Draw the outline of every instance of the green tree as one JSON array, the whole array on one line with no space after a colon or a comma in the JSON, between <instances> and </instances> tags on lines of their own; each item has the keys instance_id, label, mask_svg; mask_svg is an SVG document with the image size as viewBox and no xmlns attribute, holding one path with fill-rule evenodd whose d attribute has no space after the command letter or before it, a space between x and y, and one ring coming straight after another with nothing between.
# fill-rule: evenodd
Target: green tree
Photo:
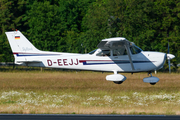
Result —
<instances>
[{"instance_id":1,"label":"green tree","mask_svg":"<svg viewBox=\"0 0 180 120\"><path fill-rule=\"evenodd\" d=\"M63 34L64 35L62 39L65 41L66 41L66 52L71 52L80 53L82 52L82 48L81 44L85 44L86 40L85 36L84 38L84 33L87 31L84 28L83 24L82 24L84 16L85 16L88 9L89 4L95 0L65 0L67 1L62 0L60 1L59 2L59 6L61 14L61 16L66 23L65 26L65 30ZM83 38L85 39L82 39Z\"/></svg>"},{"instance_id":2,"label":"green tree","mask_svg":"<svg viewBox=\"0 0 180 120\"><path fill-rule=\"evenodd\" d=\"M36 47L42 50L55 51L57 51L59 43L61 43L61 48L63 48L64 42L60 41L61 39L61 35L62 37L65 30L65 25L66 23L61 17L60 11L58 6L56 5L51 5L50 2L47 1L43 2L39 2L35 1L32 5L28 6L29 8L29 9L24 16L23 20L27 22L25 23L28 27L28 28L25 32L29 39Z\"/></svg>"},{"instance_id":3,"label":"green tree","mask_svg":"<svg viewBox=\"0 0 180 120\"><path fill-rule=\"evenodd\" d=\"M22 23L23 25L22 18L23 14L26 7L26 2L23 1L25 0L1 0L0 3L0 35L0 61L6 62L13 61L13 55L10 48L9 44L5 35L6 30L7 31L11 31L19 28L23 29Z\"/></svg>"}]
</instances>

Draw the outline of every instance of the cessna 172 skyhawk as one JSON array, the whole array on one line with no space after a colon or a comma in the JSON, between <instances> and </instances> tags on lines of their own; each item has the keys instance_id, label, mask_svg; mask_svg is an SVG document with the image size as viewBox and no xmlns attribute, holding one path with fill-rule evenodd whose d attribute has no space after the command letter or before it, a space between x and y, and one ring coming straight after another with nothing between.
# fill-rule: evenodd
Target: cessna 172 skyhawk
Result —
<instances>
[{"instance_id":1,"label":"cessna 172 skyhawk","mask_svg":"<svg viewBox=\"0 0 180 120\"><path fill-rule=\"evenodd\" d=\"M126 77L117 73L124 72L134 73L137 72L148 72L150 76L143 79L144 82L152 84L152 85L158 82L159 78L152 76L151 72L158 69L162 68L168 55L169 60L174 58L176 56L169 54L158 52L151 52L143 51L133 43L122 37L118 37L106 39L104 39L97 45L98 49L93 51L88 54L77 54L71 53L55 52L41 51L34 47L24 35L19 31L12 31L10 32L6 32L7 37L14 55L15 59L15 63L21 65L41 67L57 68L66 69L85 70L98 71L109 72L113 72L114 74L106 76L106 80L111 81L117 84L121 84L122 82L126 80Z\"/></svg>"}]
</instances>

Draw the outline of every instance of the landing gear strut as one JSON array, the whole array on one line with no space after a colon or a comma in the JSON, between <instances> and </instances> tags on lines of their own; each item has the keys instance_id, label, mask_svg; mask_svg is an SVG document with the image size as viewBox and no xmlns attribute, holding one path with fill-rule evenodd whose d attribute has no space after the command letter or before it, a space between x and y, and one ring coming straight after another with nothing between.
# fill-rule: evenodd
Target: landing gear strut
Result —
<instances>
[{"instance_id":1,"label":"landing gear strut","mask_svg":"<svg viewBox=\"0 0 180 120\"><path fill-rule=\"evenodd\" d=\"M148 77L150 74L150 77L152 77L152 73L150 72L148 72Z\"/></svg>"},{"instance_id":2,"label":"landing gear strut","mask_svg":"<svg viewBox=\"0 0 180 120\"><path fill-rule=\"evenodd\" d=\"M152 73L150 72L148 72L148 76L152 77ZM150 82L151 85L155 85L156 83L157 82L152 83L154 82Z\"/></svg>"}]
</instances>

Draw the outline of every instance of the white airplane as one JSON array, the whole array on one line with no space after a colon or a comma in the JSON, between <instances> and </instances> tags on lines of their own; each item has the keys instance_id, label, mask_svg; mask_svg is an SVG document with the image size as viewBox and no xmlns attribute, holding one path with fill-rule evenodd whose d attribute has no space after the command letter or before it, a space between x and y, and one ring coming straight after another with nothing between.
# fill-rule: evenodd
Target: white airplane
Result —
<instances>
[{"instance_id":1,"label":"white airplane","mask_svg":"<svg viewBox=\"0 0 180 120\"><path fill-rule=\"evenodd\" d=\"M107 75L105 80L112 81L117 84L121 84L122 82L126 80L126 77L117 73L125 73L148 72L149 77L143 79L144 82L149 83L153 85L159 81L159 78L152 76L151 71L158 70L162 68L167 58L169 60L174 58L175 56L171 54L168 54L160 52L155 52L143 51L133 43L122 37L118 37L106 39L103 39L98 45L98 49L93 51L88 54L79 54L59 52L51 52L38 50L20 31L13 31L9 32L5 32L6 34L15 58L15 64L30 66L40 67L57 68L65 69L84 70L98 71L107 72L112 72L115 74Z\"/></svg>"}]
</instances>

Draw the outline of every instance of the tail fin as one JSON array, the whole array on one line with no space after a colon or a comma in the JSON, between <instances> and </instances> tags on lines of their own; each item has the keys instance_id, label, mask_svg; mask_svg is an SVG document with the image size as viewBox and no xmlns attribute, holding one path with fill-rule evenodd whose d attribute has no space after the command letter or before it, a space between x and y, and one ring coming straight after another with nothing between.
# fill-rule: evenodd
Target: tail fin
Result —
<instances>
[{"instance_id":1,"label":"tail fin","mask_svg":"<svg viewBox=\"0 0 180 120\"><path fill-rule=\"evenodd\" d=\"M31 52L29 51L34 52L38 52L39 50L35 47L34 46L30 41L29 43L29 40L19 31L13 31L11 32L5 32L7 36L9 42L12 50L14 52L12 53L21 52Z\"/></svg>"},{"instance_id":2,"label":"tail fin","mask_svg":"<svg viewBox=\"0 0 180 120\"><path fill-rule=\"evenodd\" d=\"M14 55L15 59L15 64L18 61L26 61L26 57L25 59L26 55L24 54L29 53L38 53L41 51L39 50L30 42L29 41L20 31L12 31L10 32L5 32L7 36L8 40L10 44L10 46ZM20 57L17 57L18 56Z\"/></svg>"}]
</instances>

